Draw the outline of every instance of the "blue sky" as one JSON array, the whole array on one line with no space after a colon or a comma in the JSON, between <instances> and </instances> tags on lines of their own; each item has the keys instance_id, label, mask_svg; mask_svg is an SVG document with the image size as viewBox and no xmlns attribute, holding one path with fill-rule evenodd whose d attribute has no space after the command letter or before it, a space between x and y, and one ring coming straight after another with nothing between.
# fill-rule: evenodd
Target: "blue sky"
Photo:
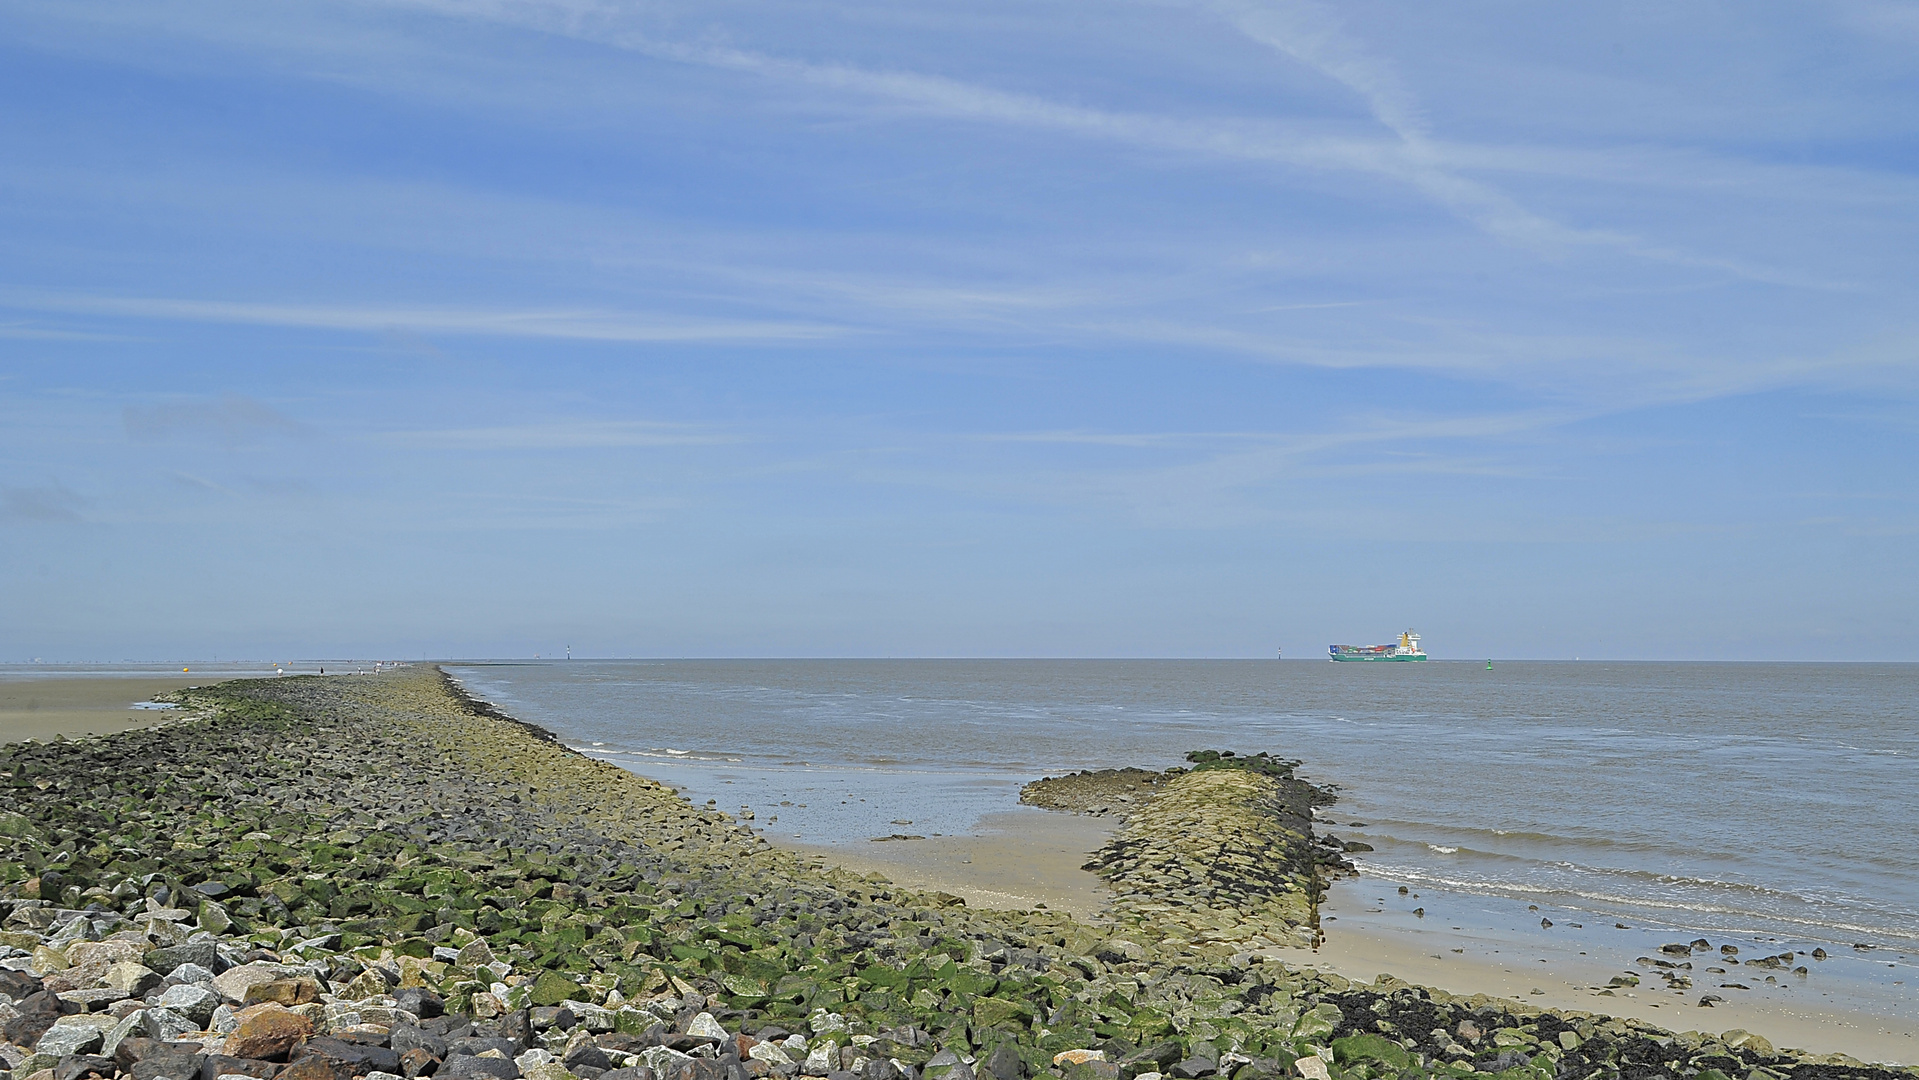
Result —
<instances>
[{"instance_id":1,"label":"blue sky","mask_svg":"<svg viewBox=\"0 0 1919 1080\"><path fill-rule=\"evenodd\" d=\"M365 0L337 3L12 1L0 21L0 660L423 655L1014 655L1303 656L1417 627L1437 657L1919 658L1919 8L1910 4L832 3Z\"/></svg>"}]
</instances>

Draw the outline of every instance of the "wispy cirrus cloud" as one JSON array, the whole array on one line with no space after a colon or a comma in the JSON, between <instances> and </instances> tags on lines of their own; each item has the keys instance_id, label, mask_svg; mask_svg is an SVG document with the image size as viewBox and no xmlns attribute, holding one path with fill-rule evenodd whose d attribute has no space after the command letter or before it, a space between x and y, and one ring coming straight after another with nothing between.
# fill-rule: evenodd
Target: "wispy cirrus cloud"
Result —
<instances>
[{"instance_id":1,"label":"wispy cirrus cloud","mask_svg":"<svg viewBox=\"0 0 1919 1080\"><path fill-rule=\"evenodd\" d=\"M98 342L131 340L126 336L44 327L22 322L0 323L0 339L60 342Z\"/></svg>"},{"instance_id":2,"label":"wispy cirrus cloud","mask_svg":"<svg viewBox=\"0 0 1919 1080\"><path fill-rule=\"evenodd\" d=\"M584 308L513 309L461 307L323 305L75 294L0 292L0 303L14 307L118 318L389 333L397 330L458 336L540 338L622 342L810 341L842 336L847 329L823 324L735 319L696 319Z\"/></svg>"},{"instance_id":3,"label":"wispy cirrus cloud","mask_svg":"<svg viewBox=\"0 0 1919 1080\"><path fill-rule=\"evenodd\" d=\"M376 437L385 441L428 450L557 450L697 446L741 441L735 436L699 425L633 421L561 421L469 428L387 432Z\"/></svg>"},{"instance_id":4,"label":"wispy cirrus cloud","mask_svg":"<svg viewBox=\"0 0 1919 1080\"><path fill-rule=\"evenodd\" d=\"M1127 112L1073 104L942 75L794 58L728 44L676 40L635 28L615 10L589 0L457 3L447 0L387 0L391 6L532 29L659 59L753 75L862 97L909 113L1057 132L1149 150L1324 171L1365 174L1407 186L1437 205L1501 241L1550 253L1587 248L1785 286L1823 288L1845 285L1740 258L1693 251L1616 228L1568 224L1529 208L1504 190L1466 174L1465 167L1484 150L1458 148L1432 134L1420 104L1387 62L1373 56L1325 9L1307 3L1220 2L1211 8L1246 37L1338 82L1357 95L1383 131L1328 130L1322 125L1277 120Z\"/></svg>"}]
</instances>

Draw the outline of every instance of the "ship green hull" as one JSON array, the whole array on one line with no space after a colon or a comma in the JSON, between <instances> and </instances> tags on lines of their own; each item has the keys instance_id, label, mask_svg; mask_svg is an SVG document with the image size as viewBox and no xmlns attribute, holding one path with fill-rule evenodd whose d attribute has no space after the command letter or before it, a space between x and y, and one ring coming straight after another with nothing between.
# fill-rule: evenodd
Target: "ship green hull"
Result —
<instances>
[{"instance_id":1,"label":"ship green hull","mask_svg":"<svg viewBox=\"0 0 1919 1080\"><path fill-rule=\"evenodd\" d=\"M1336 655L1329 658L1334 662L1369 662L1373 663L1386 662L1412 662L1425 661L1428 657L1424 655L1363 656L1340 656Z\"/></svg>"}]
</instances>

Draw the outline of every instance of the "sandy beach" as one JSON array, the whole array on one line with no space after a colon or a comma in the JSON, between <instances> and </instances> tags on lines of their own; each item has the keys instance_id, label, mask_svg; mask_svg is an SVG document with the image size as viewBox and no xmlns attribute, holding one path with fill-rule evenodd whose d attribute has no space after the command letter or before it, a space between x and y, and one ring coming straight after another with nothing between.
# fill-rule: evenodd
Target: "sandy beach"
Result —
<instances>
[{"instance_id":1,"label":"sandy beach","mask_svg":"<svg viewBox=\"0 0 1919 1080\"><path fill-rule=\"evenodd\" d=\"M1405 930L1367 922L1365 906L1352 899L1367 888L1346 889L1347 902L1328 905L1327 940L1319 950L1285 949L1273 953L1280 961L1370 983L1381 973L1460 995L1485 994L1531 1005L1638 1019L1676 1031L1750 1030L1777 1045L1821 1053L1845 1053L1867 1061L1904 1064L1919 1062L1919 1038L1909 1020L1870 1012L1820 1008L1810 1003L1763 996L1729 1000L1709 1010L1696 1005L1701 989L1681 995L1659 989L1650 975L1642 987L1599 992L1621 968L1601 960L1545 962L1504 940L1443 938L1437 930ZM1093 919L1110 893L1099 879L1080 867L1117 827L1117 820L1023 809L985 817L979 835L841 846L781 844L859 873L877 872L908 887L949 892L985 909L1019 909L1039 905Z\"/></svg>"},{"instance_id":2,"label":"sandy beach","mask_svg":"<svg viewBox=\"0 0 1919 1080\"><path fill-rule=\"evenodd\" d=\"M133 703L148 701L156 694L208 682L208 677L182 673L177 677L113 676L93 677L36 677L0 679L0 742L17 742L30 739L47 740L59 735L70 737L102 734L165 723L172 717L174 710L141 710L132 708Z\"/></svg>"},{"instance_id":3,"label":"sandy beach","mask_svg":"<svg viewBox=\"0 0 1919 1080\"><path fill-rule=\"evenodd\" d=\"M1022 808L983 818L980 835L932 837L923 840L867 842L864 847L785 844L781 846L820 857L831 864L862 873L877 872L899 884L925 891L941 891L964 897L971 906L999 910L1029 909L1039 905L1091 920L1112 896L1104 882L1081 867L1090 852L1102 845L1115 829L1115 819L1078 816Z\"/></svg>"}]
</instances>

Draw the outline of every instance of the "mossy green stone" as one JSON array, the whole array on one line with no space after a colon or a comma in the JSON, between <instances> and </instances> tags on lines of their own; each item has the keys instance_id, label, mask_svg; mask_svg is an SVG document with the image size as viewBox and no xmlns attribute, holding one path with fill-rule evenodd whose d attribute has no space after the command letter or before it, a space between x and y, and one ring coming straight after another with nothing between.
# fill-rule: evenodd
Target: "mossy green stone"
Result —
<instances>
[{"instance_id":1,"label":"mossy green stone","mask_svg":"<svg viewBox=\"0 0 1919 1080\"><path fill-rule=\"evenodd\" d=\"M578 995L579 991L578 984L555 971L549 970L541 973L534 983L529 998L531 1004L539 1006L556 1006Z\"/></svg>"},{"instance_id":2,"label":"mossy green stone","mask_svg":"<svg viewBox=\"0 0 1919 1080\"><path fill-rule=\"evenodd\" d=\"M1398 1044L1378 1034L1365 1033L1334 1040L1331 1045L1336 1061L1342 1064L1365 1061L1379 1062L1397 1069L1409 1067L1412 1061L1410 1054Z\"/></svg>"},{"instance_id":3,"label":"mossy green stone","mask_svg":"<svg viewBox=\"0 0 1919 1080\"><path fill-rule=\"evenodd\" d=\"M1032 1019L1032 1009L1027 1003L992 997L983 997L975 1000L973 1012L974 1025L978 1028L996 1028L1013 1025L1023 1026Z\"/></svg>"}]
</instances>

